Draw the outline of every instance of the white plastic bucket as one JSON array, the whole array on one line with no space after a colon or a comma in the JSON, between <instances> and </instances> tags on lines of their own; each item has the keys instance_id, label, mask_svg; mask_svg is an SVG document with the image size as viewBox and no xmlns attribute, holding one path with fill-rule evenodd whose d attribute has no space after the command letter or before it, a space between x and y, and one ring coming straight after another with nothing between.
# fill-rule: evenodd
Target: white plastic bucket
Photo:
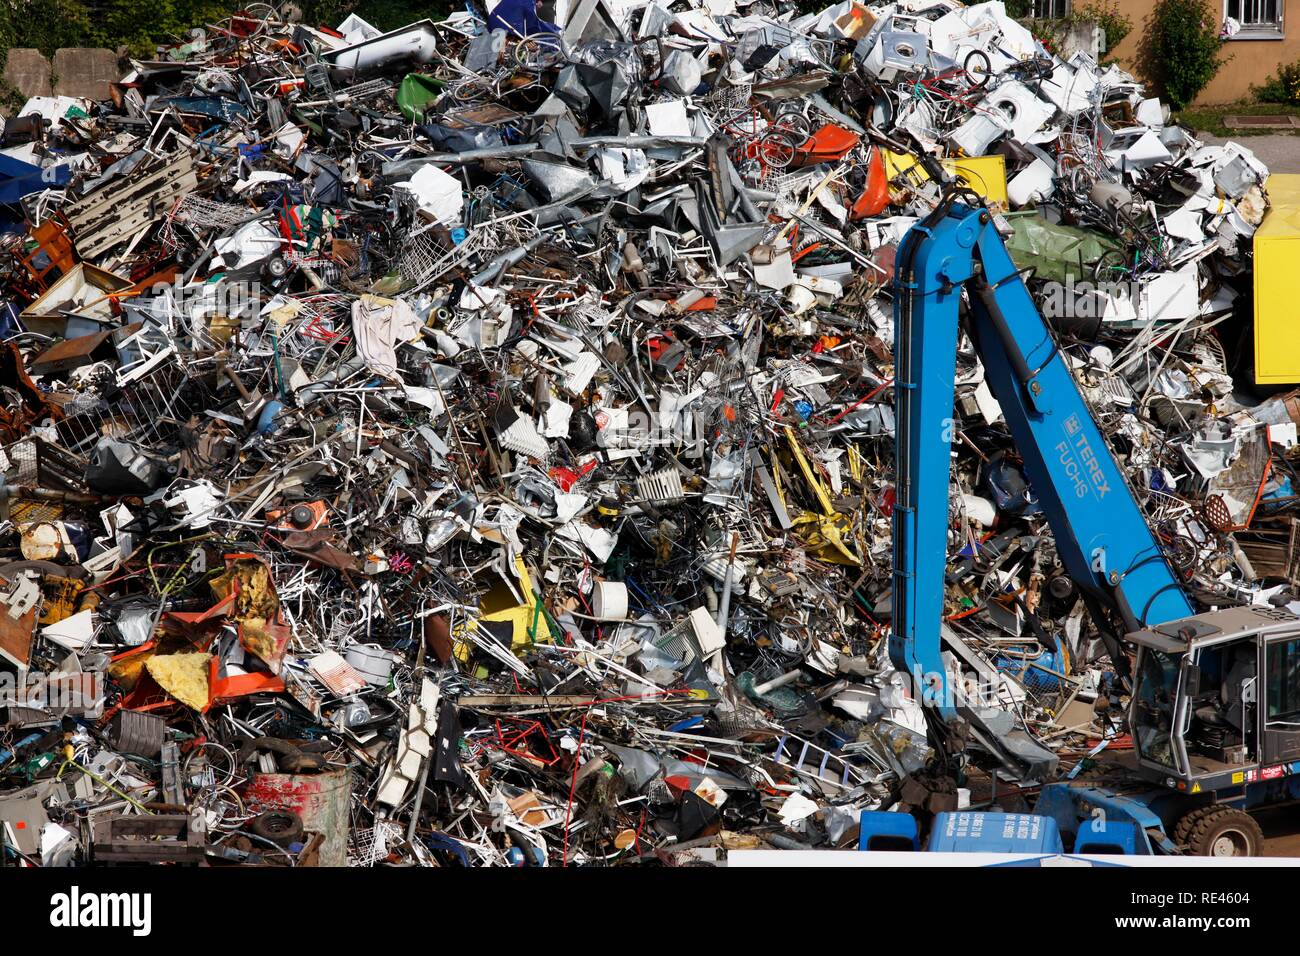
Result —
<instances>
[{"instance_id":1,"label":"white plastic bucket","mask_svg":"<svg viewBox=\"0 0 1300 956\"><path fill-rule=\"evenodd\" d=\"M626 585L621 582L598 580L594 585L592 597L593 617L603 621L622 620L626 618L628 607L628 593Z\"/></svg>"}]
</instances>

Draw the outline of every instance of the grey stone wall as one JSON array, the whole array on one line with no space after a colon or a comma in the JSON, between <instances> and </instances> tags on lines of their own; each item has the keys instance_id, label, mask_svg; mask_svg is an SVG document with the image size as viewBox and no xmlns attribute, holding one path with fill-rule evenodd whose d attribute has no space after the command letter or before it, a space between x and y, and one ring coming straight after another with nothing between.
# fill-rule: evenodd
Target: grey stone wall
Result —
<instances>
[{"instance_id":1,"label":"grey stone wall","mask_svg":"<svg viewBox=\"0 0 1300 956\"><path fill-rule=\"evenodd\" d=\"M55 94L76 97L86 97L96 100L107 99L109 95L109 85L120 78L117 55L114 51L102 48L64 48L56 51L53 61L53 71L56 81L54 87Z\"/></svg>"},{"instance_id":2,"label":"grey stone wall","mask_svg":"<svg viewBox=\"0 0 1300 956\"><path fill-rule=\"evenodd\" d=\"M51 79L51 63L38 50L30 48L11 48L8 52L3 75L4 81L27 97L40 96L49 96L53 91Z\"/></svg>"},{"instance_id":3,"label":"grey stone wall","mask_svg":"<svg viewBox=\"0 0 1300 956\"><path fill-rule=\"evenodd\" d=\"M103 48L64 48L56 51L52 62L38 50L29 48L11 48L8 52L3 75L4 80L27 97L57 95L88 98L101 100L109 98L109 85L120 78L117 53Z\"/></svg>"}]
</instances>

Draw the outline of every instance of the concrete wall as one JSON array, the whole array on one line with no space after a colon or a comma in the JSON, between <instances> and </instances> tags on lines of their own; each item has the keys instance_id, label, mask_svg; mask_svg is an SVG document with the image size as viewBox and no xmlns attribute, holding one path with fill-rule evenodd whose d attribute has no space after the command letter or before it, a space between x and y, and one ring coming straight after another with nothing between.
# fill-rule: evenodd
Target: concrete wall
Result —
<instances>
[{"instance_id":1,"label":"concrete wall","mask_svg":"<svg viewBox=\"0 0 1300 956\"><path fill-rule=\"evenodd\" d=\"M111 50L100 48L66 48L57 50L52 62L35 49L23 48L11 48L8 52L3 76L5 81L28 97L58 95L104 100L110 98L109 86L121 77L117 53Z\"/></svg>"},{"instance_id":2,"label":"concrete wall","mask_svg":"<svg viewBox=\"0 0 1300 956\"><path fill-rule=\"evenodd\" d=\"M1197 104L1219 104L1250 100L1250 86L1261 84L1282 65L1300 60L1300 18L1300 6L1300 0L1281 0L1284 4L1283 20L1285 35L1282 39L1231 39L1225 43L1223 52L1230 58L1198 98ZM1133 21L1134 29L1118 48L1110 53L1127 69L1141 78L1141 71L1136 62L1137 52L1152 6L1151 0L1117 0L1117 7ZM1209 0L1222 25L1223 0Z\"/></svg>"},{"instance_id":3,"label":"concrete wall","mask_svg":"<svg viewBox=\"0 0 1300 956\"><path fill-rule=\"evenodd\" d=\"M53 92L51 80L51 64L38 50L27 48L9 48L2 79L27 97L48 96Z\"/></svg>"},{"instance_id":4,"label":"concrete wall","mask_svg":"<svg viewBox=\"0 0 1300 956\"><path fill-rule=\"evenodd\" d=\"M114 51L101 48L64 48L56 51L52 65L55 78L55 94L100 100L109 98L109 85L117 81L121 75L118 65L118 57Z\"/></svg>"}]
</instances>

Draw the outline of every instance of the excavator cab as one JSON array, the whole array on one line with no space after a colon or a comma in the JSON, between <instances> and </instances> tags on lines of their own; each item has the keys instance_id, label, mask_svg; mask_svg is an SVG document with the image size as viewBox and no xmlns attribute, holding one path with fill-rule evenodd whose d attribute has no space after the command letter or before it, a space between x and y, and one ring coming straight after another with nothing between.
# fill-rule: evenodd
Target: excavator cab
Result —
<instances>
[{"instance_id":1,"label":"excavator cab","mask_svg":"<svg viewBox=\"0 0 1300 956\"><path fill-rule=\"evenodd\" d=\"M1155 782L1191 794L1215 791L1286 777L1300 767L1300 620L1287 611L1270 608L1246 607L1211 612L1165 623L1128 635L1138 649L1129 717L1140 774Z\"/></svg>"}]
</instances>

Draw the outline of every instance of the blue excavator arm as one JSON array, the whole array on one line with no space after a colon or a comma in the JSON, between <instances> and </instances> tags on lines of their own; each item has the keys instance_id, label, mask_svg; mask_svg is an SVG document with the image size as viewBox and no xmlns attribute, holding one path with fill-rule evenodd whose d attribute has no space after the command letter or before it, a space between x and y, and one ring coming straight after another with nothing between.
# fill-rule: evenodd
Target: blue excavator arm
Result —
<instances>
[{"instance_id":1,"label":"blue excavator arm","mask_svg":"<svg viewBox=\"0 0 1300 956\"><path fill-rule=\"evenodd\" d=\"M1107 608L1127 632L1195 613L1161 550L1078 389L1047 322L1038 311L986 208L961 203L951 191L931 216L911 227L899 247L895 279L896 501L894 510L893 619L888 651L895 666L912 674L914 685L945 721L965 715L949 684L940 656L949 516L948 505L956 362L962 290L967 290L970 335L985 368L987 384L999 404L1053 534L1061 561L1092 607Z\"/></svg>"}]
</instances>

